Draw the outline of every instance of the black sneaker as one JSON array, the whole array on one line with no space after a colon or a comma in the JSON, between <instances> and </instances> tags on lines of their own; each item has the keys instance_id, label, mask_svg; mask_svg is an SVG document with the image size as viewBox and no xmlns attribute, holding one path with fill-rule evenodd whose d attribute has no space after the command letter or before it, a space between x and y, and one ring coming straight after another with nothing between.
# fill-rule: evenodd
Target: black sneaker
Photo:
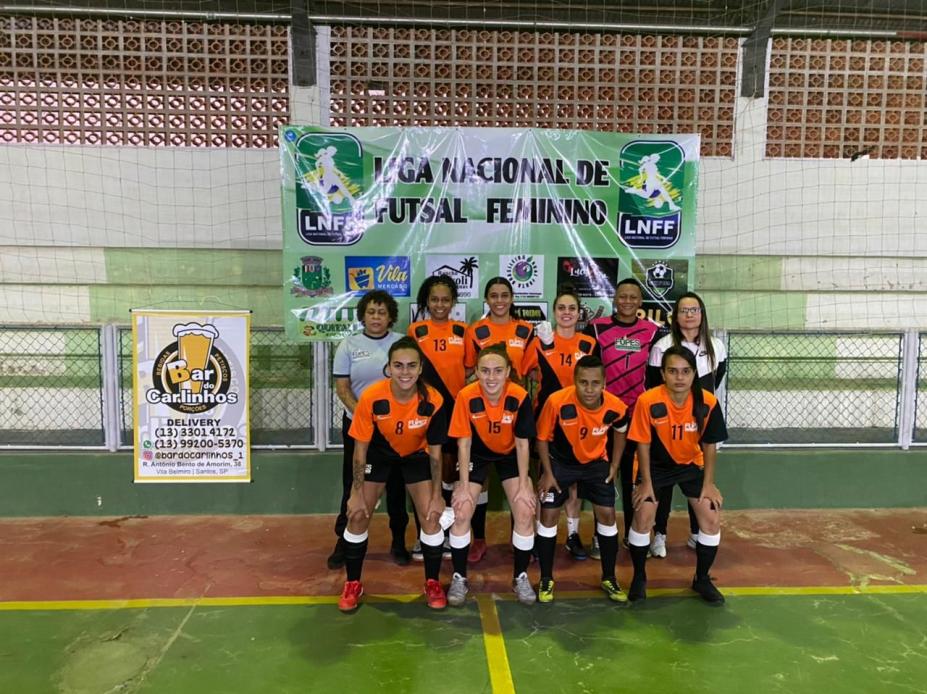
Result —
<instances>
[{"instance_id":1,"label":"black sneaker","mask_svg":"<svg viewBox=\"0 0 927 694\"><path fill-rule=\"evenodd\" d=\"M339 537L332 552L327 559L327 565L329 570L338 570L344 567L345 563L344 544L343 539Z\"/></svg>"},{"instance_id":2,"label":"black sneaker","mask_svg":"<svg viewBox=\"0 0 927 694\"><path fill-rule=\"evenodd\" d=\"M719 606L724 604L725 598L714 585L709 577L700 578L693 579L692 588L698 594L709 604L713 606Z\"/></svg>"},{"instance_id":3,"label":"black sneaker","mask_svg":"<svg viewBox=\"0 0 927 694\"><path fill-rule=\"evenodd\" d=\"M630 585L627 595L630 602L643 602L646 598L646 579L637 577L635 576Z\"/></svg>"},{"instance_id":4,"label":"black sneaker","mask_svg":"<svg viewBox=\"0 0 927 694\"><path fill-rule=\"evenodd\" d=\"M407 550L404 545L398 544L392 544L390 551L390 555L395 563L399 566L405 566L411 563L412 559L412 555Z\"/></svg>"},{"instance_id":5,"label":"black sneaker","mask_svg":"<svg viewBox=\"0 0 927 694\"><path fill-rule=\"evenodd\" d=\"M568 536L565 546L575 560L584 560L588 558L588 554L578 534L574 533Z\"/></svg>"}]
</instances>

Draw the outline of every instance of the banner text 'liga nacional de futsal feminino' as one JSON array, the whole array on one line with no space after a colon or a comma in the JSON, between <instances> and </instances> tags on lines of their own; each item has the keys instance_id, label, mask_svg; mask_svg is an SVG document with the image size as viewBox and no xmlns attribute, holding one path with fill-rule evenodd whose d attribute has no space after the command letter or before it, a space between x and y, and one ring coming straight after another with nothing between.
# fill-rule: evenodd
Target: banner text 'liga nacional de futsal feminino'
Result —
<instances>
[{"instance_id":1,"label":"banner text 'liga nacional de futsal feminino'","mask_svg":"<svg viewBox=\"0 0 927 694\"><path fill-rule=\"evenodd\" d=\"M134 356L133 365L135 482L250 482L249 370L250 311L183 312L179 311L132 310Z\"/></svg>"},{"instance_id":2,"label":"banner text 'liga nacional de futsal feminino'","mask_svg":"<svg viewBox=\"0 0 927 694\"><path fill-rule=\"evenodd\" d=\"M557 286L569 280L580 293L583 321L609 313L616 280L636 276L646 289L645 310L650 317L663 321L674 299L693 285L699 135L639 135L559 130L472 128L331 128L284 126L280 132L284 234L285 326L292 340L338 340L357 329L355 310L359 295L374 288L388 291L400 303L399 331L418 316L414 304L416 290L429 274L449 274L459 286L461 300L455 318L472 322L484 314L482 282L501 275L512 283L519 317L535 322L548 318Z\"/></svg>"}]
</instances>

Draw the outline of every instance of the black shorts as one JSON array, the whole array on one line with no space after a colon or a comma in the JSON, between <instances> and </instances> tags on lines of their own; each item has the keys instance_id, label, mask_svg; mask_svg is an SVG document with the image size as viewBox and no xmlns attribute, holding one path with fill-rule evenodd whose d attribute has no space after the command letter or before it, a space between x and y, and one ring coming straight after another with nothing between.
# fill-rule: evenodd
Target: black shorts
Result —
<instances>
[{"instance_id":1,"label":"black shorts","mask_svg":"<svg viewBox=\"0 0 927 694\"><path fill-rule=\"evenodd\" d=\"M400 466L404 482L408 485L431 480L431 473L429 456L424 453L417 453L404 458L380 459L368 459L365 471L365 481L377 483L386 483L394 466Z\"/></svg>"},{"instance_id":2,"label":"black shorts","mask_svg":"<svg viewBox=\"0 0 927 694\"><path fill-rule=\"evenodd\" d=\"M491 467L495 465L500 481L504 481L508 479L519 477L517 458L513 455L493 462L485 461L475 461L471 459L470 465L469 480L471 483L483 485L488 478ZM459 460L456 467L459 471Z\"/></svg>"},{"instance_id":3,"label":"black shorts","mask_svg":"<svg viewBox=\"0 0 927 694\"><path fill-rule=\"evenodd\" d=\"M687 465L651 465L651 479L654 492L658 497L660 489L678 485L686 497L697 499L701 494L704 477L703 468L693 464ZM639 475L636 483L640 483Z\"/></svg>"},{"instance_id":4,"label":"black shorts","mask_svg":"<svg viewBox=\"0 0 927 694\"><path fill-rule=\"evenodd\" d=\"M569 489L573 484L577 485L578 497L586 499L595 505L615 508L616 494L614 484L604 482L609 474L610 465L606 460L599 460L586 464L569 464L561 463L552 457L551 466L553 474L561 490L559 493L552 491L542 501L542 508L560 508L569 497Z\"/></svg>"}]
</instances>

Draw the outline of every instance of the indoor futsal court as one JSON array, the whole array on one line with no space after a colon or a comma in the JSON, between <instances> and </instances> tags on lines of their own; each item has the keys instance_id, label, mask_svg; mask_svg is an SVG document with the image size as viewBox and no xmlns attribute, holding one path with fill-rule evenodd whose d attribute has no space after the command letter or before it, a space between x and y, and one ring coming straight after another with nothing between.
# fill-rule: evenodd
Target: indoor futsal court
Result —
<instances>
[{"instance_id":1,"label":"indoor futsal court","mask_svg":"<svg viewBox=\"0 0 927 694\"><path fill-rule=\"evenodd\" d=\"M0 5L0 694L555 693L668 692L927 693L927 273L927 0L523 1L44 0Z\"/></svg>"}]
</instances>

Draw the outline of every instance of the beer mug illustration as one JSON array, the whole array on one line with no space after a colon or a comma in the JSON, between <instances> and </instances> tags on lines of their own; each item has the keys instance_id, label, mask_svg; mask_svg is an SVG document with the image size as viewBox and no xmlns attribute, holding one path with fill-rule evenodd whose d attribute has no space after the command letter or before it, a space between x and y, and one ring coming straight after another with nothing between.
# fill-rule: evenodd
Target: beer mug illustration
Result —
<instances>
[{"instance_id":1,"label":"beer mug illustration","mask_svg":"<svg viewBox=\"0 0 927 694\"><path fill-rule=\"evenodd\" d=\"M218 335L216 328L210 325L202 325L194 323L173 326L173 334L177 339L177 357L185 363L185 368L177 369L170 374L174 383L179 383L180 390L187 390L194 394L199 394L202 389L203 382L209 379L210 372L208 368L213 341Z\"/></svg>"}]
</instances>

